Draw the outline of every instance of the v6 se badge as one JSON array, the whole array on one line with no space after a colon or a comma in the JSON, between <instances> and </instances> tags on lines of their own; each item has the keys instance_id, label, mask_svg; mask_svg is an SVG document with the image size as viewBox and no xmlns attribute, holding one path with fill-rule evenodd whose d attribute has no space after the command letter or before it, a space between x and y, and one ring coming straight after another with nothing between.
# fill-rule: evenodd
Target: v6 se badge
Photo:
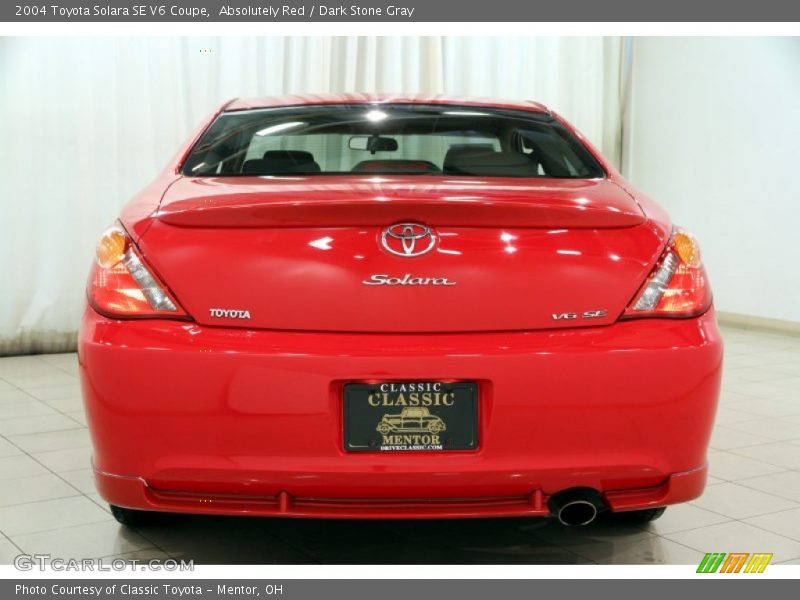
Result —
<instances>
[{"instance_id":1,"label":"v6 se badge","mask_svg":"<svg viewBox=\"0 0 800 600\"><path fill-rule=\"evenodd\" d=\"M590 319L595 318L601 318L607 316L607 310L591 310L589 311L585 311L581 313L572 312L554 313L552 315L552 319L557 321L562 320Z\"/></svg>"}]
</instances>

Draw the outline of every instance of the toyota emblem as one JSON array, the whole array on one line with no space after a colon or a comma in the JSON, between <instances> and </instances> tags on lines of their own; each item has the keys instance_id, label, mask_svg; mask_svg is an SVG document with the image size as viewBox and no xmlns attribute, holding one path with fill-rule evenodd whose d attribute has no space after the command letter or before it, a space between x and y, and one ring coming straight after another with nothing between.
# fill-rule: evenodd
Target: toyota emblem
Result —
<instances>
[{"instance_id":1,"label":"toyota emblem","mask_svg":"<svg viewBox=\"0 0 800 600\"><path fill-rule=\"evenodd\" d=\"M398 223L385 228L381 237L381 244L387 251L395 255L405 257L413 257L425 254L432 250L436 243L436 236L432 229L419 223Z\"/></svg>"}]
</instances>

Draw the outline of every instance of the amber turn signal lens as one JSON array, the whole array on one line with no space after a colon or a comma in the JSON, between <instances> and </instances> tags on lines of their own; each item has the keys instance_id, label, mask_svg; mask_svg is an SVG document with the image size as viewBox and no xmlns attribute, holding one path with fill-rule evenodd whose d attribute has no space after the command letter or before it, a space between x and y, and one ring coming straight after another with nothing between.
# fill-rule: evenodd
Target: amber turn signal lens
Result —
<instances>
[{"instance_id":1,"label":"amber turn signal lens","mask_svg":"<svg viewBox=\"0 0 800 600\"><path fill-rule=\"evenodd\" d=\"M90 305L101 315L114 318L167 318L188 320L189 317L163 283L145 262L135 245L130 239L119 222L106 231L98 242L96 250L96 260L90 272L87 294Z\"/></svg>"},{"instance_id":2,"label":"amber turn signal lens","mask_svg":"<svg viewBox=\"0 0 800 600\"><path fill-rule=\"evenodd\" d=\"M693 268L700 268L701 262L699 246L692 235L682 230L677 230L673 236L673 245L683 263L687 266Z\"/></svg>"},{"instance_id":3,"label":"amber turn signal lens","mask_svg":"<svg viewBox=\"0 0 800 600\"><path fill-rule=\"evenodd\" d=\"M108 229L101 237L96 248L96 257L98 265L105 269L112 268L123 260L127 247L127 238L124 231L115 226Z\"/></svg>"},{"instance_id":4,"label":"amber turn signal lens","mask_svg":"<svg viewBox=\"0 0 800 600\"><path fill-rule=\"evenodd\" d=\"M700 315L710 308L712 298L705 270L702 264L698 242L690 233L676 229L670 239L659 261L645 283L624 312L622 318L661 317L681 317L686 318Z\"/></svg>"}]
</instances>

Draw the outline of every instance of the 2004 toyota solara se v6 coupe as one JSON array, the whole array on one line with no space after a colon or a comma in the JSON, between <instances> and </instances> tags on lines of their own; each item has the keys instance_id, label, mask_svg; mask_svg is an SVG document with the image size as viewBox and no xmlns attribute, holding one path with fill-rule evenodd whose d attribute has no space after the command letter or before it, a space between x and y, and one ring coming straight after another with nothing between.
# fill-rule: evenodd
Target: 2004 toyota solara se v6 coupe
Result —
<instances>
[{"instance_id":1,"label":"2004 toyota solara se v6 coupe","mask_svg":"<svg viewBox=\"0 0 800 600\"><path fill-rule=\"evenodd\" d=\"M722 346L698 245L693 235L674 225L661 207L633 187L565 120L541 104L437 97L336 95L232 100L209 118L158 178L125 206L118 221L101 236L91 271L79 343L80 374L94 448L93 465L99 491L123 524L170 512L332 518L418 518L552 516L570 525L587 524L600 515L641 523L658 517L666 506L697 498L705 488L707 451L720 385Z\"/></svg>"}]
</instances>

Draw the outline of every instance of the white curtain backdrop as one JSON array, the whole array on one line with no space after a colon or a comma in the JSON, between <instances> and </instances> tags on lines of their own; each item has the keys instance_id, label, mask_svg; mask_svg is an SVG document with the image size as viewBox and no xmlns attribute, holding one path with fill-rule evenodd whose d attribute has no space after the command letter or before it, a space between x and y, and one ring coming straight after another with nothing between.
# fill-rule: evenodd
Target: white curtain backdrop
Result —
<instances>
[{"instance_id":1,"label":"white curtain backdrop","mask_svg":"<svg viewBox=\"0 0 800 600\"><path fill-rule=\"evenodd\" d=\"M153 178L199 121L224 100L237 96L363 91L454 94L541 100L565 116L617 163L620 155L624 41L620 38L328 37L203 38L0 38L0 354L72 350L83 302L85 280L97 236L113 221L123 203Z\"/></svg>"}]
</instances>

